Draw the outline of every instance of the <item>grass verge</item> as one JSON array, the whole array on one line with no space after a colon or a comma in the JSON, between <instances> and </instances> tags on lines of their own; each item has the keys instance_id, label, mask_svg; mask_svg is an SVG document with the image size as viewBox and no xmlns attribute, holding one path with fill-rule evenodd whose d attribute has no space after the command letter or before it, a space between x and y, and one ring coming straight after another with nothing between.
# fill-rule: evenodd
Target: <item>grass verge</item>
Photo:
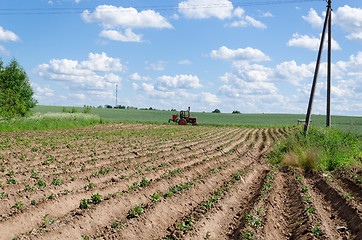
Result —
<instances>
[{"instance_id":1,"label":"grass verge","mask_svg":"<svg viewBox=\"0 0 362 240\"><path fill-rule=\"evenodd\" d=\"M103 120L99 116L90 114L80 113L35 113L34 116L29 117L25 118L17 118L9 120L4 120L0 121L0 131L11 131L34 130L57 129L72 128L88 126L103 123Z\"/></svg>"},{"instance_id":2,"label":"grass verge","mask_svg":"<svg viewBox=\"0 0 362 240\"><path fill-rule=\"evenodd\" d=\"M300 128L292 134L283 142L277 146L269 153L268 157L270 164L279 164L300 167L307 170L312 169L324 171L332 171L339 168L356 166L361 167L362 151L362 145L357 136L350 133L346 133L332 128L325 128L311 127L306 137L302 128Z\"/></svg>"}]
</instances>

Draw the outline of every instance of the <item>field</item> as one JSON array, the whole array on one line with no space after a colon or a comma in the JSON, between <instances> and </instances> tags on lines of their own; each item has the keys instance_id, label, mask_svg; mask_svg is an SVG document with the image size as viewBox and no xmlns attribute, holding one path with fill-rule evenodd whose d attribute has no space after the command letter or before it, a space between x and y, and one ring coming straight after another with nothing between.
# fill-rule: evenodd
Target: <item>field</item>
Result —
<instances>
[{"instance_id":1,"label":"field","mask_svg":"<svg viewBox=\"0 0 362 240\"><path fill-rule=\"evenodd\" d=\"M268 127L277 127L279 128L287 126L297 125L297 119L305 119L305 115L299 114L242 114L220 113L221 114L198 112L192 112L190 116L197 117L199 125L214 126L242 126L247 127L251 126ZM168 119L172 118L172 114L178 114L178 112L155 110L117 109L91 108L91 113L97 115L106 121L124 122L133 123L146 123L167 124ZM332 127L346 132L350 132L362 136L362 117L342 116L331 116ZM32 110L37 113L56 112L62 112L64 107L50 106L37 106ZM324 115L312 115L312 120L311 124L317 126L325 126L326 118ZM79 107L75 109L79 112L83 112L85 108ZM73 107L66 107L66 110L70 111Z\"/></svg>"},{"instance_id":2,"label":"field","mask_svg":"<svg viewBox=\"0 0 362 240\"><path fill-rule=\"evenodd\" d=\"M266 128L158 125L121 123L110 123L75 129L43 131L4 132L0 134L1 147L0 190L0 239L314 239L362 239L362 211L361 170L347 169L330 173L306 172L286 167L274 167L267 164L265 156L274 144L286 138L290 130L277 128Z\"/></svg>"}]
</instances>

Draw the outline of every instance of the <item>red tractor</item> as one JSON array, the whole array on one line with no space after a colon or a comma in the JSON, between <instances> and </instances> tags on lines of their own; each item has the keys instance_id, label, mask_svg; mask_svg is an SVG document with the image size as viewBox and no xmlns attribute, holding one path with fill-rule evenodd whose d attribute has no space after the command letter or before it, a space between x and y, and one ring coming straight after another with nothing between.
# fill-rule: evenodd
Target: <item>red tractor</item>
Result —
<instances>
[{"instance_id":1,"label":"red tractor","mask_svg":"<svg viewBox=\"0 0 362 240\"><path fill-rule=\"evenodd\" d=\"M168 123L169 122L175 122L179 124L180 125L187 125L187 123L191 123L193 125L197 125L197 118L195 117L190 117L190 108L189 106L187 111L185 111L181 110L179 115L172 115L172 119L169 119Z\"/></svg>"}]
</instances>

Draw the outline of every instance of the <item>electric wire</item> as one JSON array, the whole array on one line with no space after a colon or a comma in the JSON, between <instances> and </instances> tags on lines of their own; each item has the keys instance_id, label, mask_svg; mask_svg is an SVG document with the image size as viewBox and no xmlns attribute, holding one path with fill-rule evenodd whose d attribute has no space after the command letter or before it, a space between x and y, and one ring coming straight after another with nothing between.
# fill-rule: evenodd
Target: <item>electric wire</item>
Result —
<instances>
[{"instance_id":1,"label":"electric wire","mask_svg":"<svg viewBox=\"0 0 362 240\"><path fill-rule=\"evenodd\" d=\"M142 6L138 6L117 8L117 10L106 10L103 12L129 12L135 9L140 11L146 9L158 11L172 11L177 10L198 9L219 8L242 7L262 6L271 5L294 4L304 3L311 2L321 2L326 0L274 0L272 1L245 1L232 2L232 4L210 4L186 5L170 6L172 5L164 6L158 5ZM80 14L95 7L73 7L71 8L0 8L0 15L50 15L73 14Z\"/></svg>"}]
</instances>

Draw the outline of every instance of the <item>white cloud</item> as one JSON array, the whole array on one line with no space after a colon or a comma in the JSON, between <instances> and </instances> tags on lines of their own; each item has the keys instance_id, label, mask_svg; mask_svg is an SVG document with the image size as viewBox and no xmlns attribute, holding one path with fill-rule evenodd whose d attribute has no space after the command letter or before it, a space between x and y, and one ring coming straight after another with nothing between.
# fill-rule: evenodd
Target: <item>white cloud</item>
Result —
<instances>
[{"instance_id":1,"label":"white cloud","mask_svg":"<svg viewBox=\"0 0 362 240\"><path fill-rule=\"evenodd\" d=\"M1 45L0 46L0 53L1 53L7 56L11 54L10 53L6 48Z\"/></svg>"},{"instance_id":2,"label":"white cloud","mask_svg":"<svg viewBox=\"0 0 362 240\"><path fill-rule=\"evenodd\" d=\"M210 57L214 59L219 59L229 61L243 60L250 61L266 61L270 60L270 57L266 55L261 51L260 50L249 47L248 47L244 49L240 48L235 50L223 46L216 50L212 50L210 54Z\"/></svg>"},{"instance_id":3,"label":"white cloud","mask_svg":"<svg viewBox=\"0 0 362 240\"><path fill-rule=\"evenodd\" d=\"M58 81L62 81L61 85L65 90L73 89L74 87L79 88L98 90L105 90L111 88L116 84L120 84L122 80L120 76L113 73L125 70L119 59L108 57L105 53L97 54L90 53L88 60L80 62L76 60L62 59L53 59L47 64L41 64L34 70L37 74L47 80ZM105 73L103 76L96 73L101 72Z\"/></svg>"},{"instance_id":4,"label":"white cloud","mask_svg":"<svg viewBox=\"0 0 362 240\"><path fill-rule=\"evenodd\" d=\"M274 17L272 13L269 11L265 12L260 12L262 17Z\"/></svg>"},{"instance_id":5,"label":"white cloud","mask_svg":"<svg viewBox=\"0 0 362 240\"><path fill-rule=\"evenodd\" d=\"M35 97L38 98L37 96L41 97L45 96L46 97L52 97L56 94L54 94L54 90L52 89L48 86L43 86L45 87L38 85L40 84L33 83L32 86L34 90L35 94Z\"/></svg>"},{"instance_id":6,"label":"white cloud","mask_svg":"<svg viewBox=\"0 0 362 240\"><path fill-rule=\"evenodd\" d=\"M230 18L232 15L233 7L232 3L228 0L187 0L179 3L178 8L179 12L185 16L186 18L203 19L214 17L221 19Z\"/></svg>"},{"instance_id":7,"label":"white cloud","mask_svg":"<svg viewBox=\"0 0 362 240\"><path fill-rule=\"evenodd\" d=\"M158 29L167 28L173 28L171 24L162 16L158 13L153 10L143 10L139 12L135 8L129 7L130 8L117 7L110 5L101 5L96 8L94 12L92 13L86 10L82 13L82 17L85 22L89 23L94 22L98 22L102 24L106 28L122 27L127 28L160 28Z\"/></svg>"},{"instance_id":8,"label":"white cloud","mask_svg":"<svg viewBox=\"0 0 362 240\"><path fill-rule=\"evenodd\" d=\"M110 71L116 72L120 72L124 71L124 66L121 64L120 59L116 58L108 57L103 51L101 54L93 53L89 53L89 60L83 61L80 63L78 67L82 69L87 69L93 71L109 72Z\"/></svg>"},{"instance_id":9,"label":"white cloud","mask_svg":"<svg viewBox=\"0 0 362 240\"><path fill-rule=\"evenodd\" d=\"M310 50L317 51L319 50L320 43L320 39L315 37L313 37L306 35L300 35L297 33L293 34L293 36L294 37L287 42L287 46L301 47L306 48ZM336 42L333 38L332 41L332 50L341 50L341 48L337 41ZM328 37L326 36L324 45L324 49L326 49L327 45L327 39Z\"/></svg>"},{"instance_id":10,"label":"white cloud","mask_svg":"<svg viewBox=\"0 0 362 240\"><path fill-rule=\"evenodd\" d=\"M128 78L129 80L136 81L148 81L152 79L148 76L142 76L137 73L135 73L131 74Z\"/></svg>"},{"instance_id":11,"label":"white cloud","mask_svg":"<svg viewBox=\"0 0 362 240\"><path fill-rule=\"evenodd\" d=\"M256 28L264 29L268 27L267 26L261 22L249 16L246 16L242 19L244 20L236 21L233 22L229 24L224 25L227 27L243 27L252 26Z\"/></svg>"},{"instance_id":12,"label":"white cloud","mask_svg":"<svg viewBox=\"0 0 362 240\"><path fill-rule=\"evenodd\" d=\"M360 8L353 8L347 5L346 5L342 7L339 7L335 13L333 21L338 25L345 31L350 33L347 37L348 39L361 41L362 42L362 9Z\"/></svg>"},{"instance_id":13,"label":"white cloud","mask_svg":"<svg viewBox=\"0 0 362 240\"><path fill-rule=\"evenodd\" d=\"M197 76L189 75L185 75L167 76L165 75L158 78L157 79L154 86L156 90L164 91L168 91L178 89L191 89L200 88L201 84L199 83L199 79Z\"/></svg>"},{"instance_id":14,"label":"white cloud","mask_svg":"<svg viewBox=\"0 0 362 240\"><path fill-rule=\"evenodd\" d=\"M163 71L165 68L166 62L160 60L160 61L155 62L157 63L150 63L147 61L144 63L147 65L146 68L148 70Z\"/></svg>"},{"instance_id":15,"label":"white cloud","mask_svg":"<svg viewBox=\"0 0 362 240\"><path fill-rule=\"evenodd\" d=\"M142 34L136 34L130 29L126 29L124 35L121 31L113 30L103 30L101 31L100 36L101 36L108 39L116 41L129 42L142 42Z\"/></svg>"},{"instance_id":16,"label":"white cloud","mask_svg":"<svg viewBox=\"0 0 362 240\"><path fill-rule=\"evenodd\" d=\"M313 28L321 28L323 25L323 20L313 8L312 7L309 11L307 16L302 16L303 19L312 25Z\"/></svg>"},{"instance_id":17,"label":"white cloud","mask_svg":"<svg viewBox=\"0 0 362 240\"><path fill-rule=\"evenodd\" d=\"M186 60L180 60L178 63L178 64L183 65L189 65L193 63L189 60L185 59Z\"/></svg>"},{"instance_id":18,"label":"white cloud","mask_svg":"<svg viewBox=\"0 0 362 240\"><path fill-rule=\"evenodd\" d=\"M221 103L220 99L214 94L206 92L201 92L201 93L196 96L196 97L198 100L198 102L205 103L209 105L214 106Z\"/></svg>"},{"instance_id":19,"label":"white cloud","mask_svg":"<svg viewBox=\"0 0 362 240\"><path fill-rule=\"evenodd\" d=\"M15 41L20 41L20 38L13 32L8 30L2 29L4 28L0 26L0 41L4 41L5 42L10 41L17 42Z\"/></svg>"},{"instance_id":20,"label":"white cloud","mask_svg":"<svg viewBox=\"0 0 362 240\"><path fill-rule=\"evenodd\" d=\"M245 12L246 11L242 8L239 7L235 9L233 13L233 16L240 18L242 18Z\"/></svg>"}]
</instances>

